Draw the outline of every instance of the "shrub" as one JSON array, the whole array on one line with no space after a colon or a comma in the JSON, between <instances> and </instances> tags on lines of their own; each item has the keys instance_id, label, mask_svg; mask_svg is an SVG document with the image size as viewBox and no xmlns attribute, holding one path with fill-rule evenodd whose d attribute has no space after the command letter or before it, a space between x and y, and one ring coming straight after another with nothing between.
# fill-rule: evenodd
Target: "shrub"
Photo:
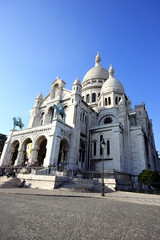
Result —
<instances>
[{"instance_id":1,"label":"shrub","mask_svg":"<svg viewBox=\"0 0 160 240\"><path fill-rule=\"evenodd\" d=\"M159 189L160 185L157 183L160 183L160 177L159 173L155 171L155 172L152 171L148 169L144 170L143 169L142 173L139 174L138 179L139 182L148 183L148 186L151 186L158 187Z\"/></svg>"}]
</instances>

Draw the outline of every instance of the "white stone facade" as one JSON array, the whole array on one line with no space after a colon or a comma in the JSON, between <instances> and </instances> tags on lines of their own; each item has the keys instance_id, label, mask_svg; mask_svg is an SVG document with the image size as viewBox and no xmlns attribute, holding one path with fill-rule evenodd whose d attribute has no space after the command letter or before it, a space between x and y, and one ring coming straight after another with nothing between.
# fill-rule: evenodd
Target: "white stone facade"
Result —
<instances>
[{"instance_id":1,"label":"white stone facade","mask_svg":"<svg viewBox=\"0 0 160 240\"><path fill-rule=\"evenodd\" d=\"M75 170L78 169L88 171L92 170L97 171L101 170L102 156L104 159L104 168L107 172L116 170L122 172L136 175L145 169L160 170L158 158L154 142L154 138L152 130L152 122L148 118L144 102L132 109L130 99L127 98L123 86L114 76L114 70L112 66L109 68L109 72L104 68L101 67L101 59L98 53L95 60L95 66L87 72L81 84L77 78L72 86L72 91L65 89L65 82L58 77L52 84L50 92L44 99L41 92L37 97L31 114L28 128L23 130L11 130L5 145L0 162L0 166L9 165L20 166L26 163L42 165L45 167L52 165L64 168L64 167ZM65 121L59 116L57 120L56 110L52 107L61 103L66 115ZM26 148L28 144L31 144L31 154L29 160L27 157ZM104 139L106 146L103 151L99 143Z\"/></svg>"}]
</instances>

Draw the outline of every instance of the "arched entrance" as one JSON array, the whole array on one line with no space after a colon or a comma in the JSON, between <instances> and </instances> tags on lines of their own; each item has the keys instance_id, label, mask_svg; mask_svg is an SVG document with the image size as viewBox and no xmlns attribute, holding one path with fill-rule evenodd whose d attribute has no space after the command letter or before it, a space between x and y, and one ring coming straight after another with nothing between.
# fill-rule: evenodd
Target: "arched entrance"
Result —
<instances>
[{"instance_id":1,"label":"arched entrance","mask_svg":"<svg viewBox=\"0 0 160 240\"><path fill-rule=\"evenodd\" d=\"M47 140L44 136L42 137L38 140L37 147L37 161L36 161L38 166L43 166L44 161L46 154L47 147L46 149L47 141Z\"/></svg>"},{"instance_id":2,"label":"arched entrance","mask_svg":"<svg viewBox=\"0 0 160 240\"><path fill-rule=\"evenodd\" d=\"M54 116L54 108L52 107L50 107L48 111L48 123L52 123Z\"/></svg>"},{"instance_id":3,"label":"arched entrance","mask_svg":"<svg viewBox=\"0 0 160 240\"><path fill-rule=\"evenodd\" d=\"M9 165L14 165L18 155L19 143L19 141L17 140L13 142L11 146L11 155L9 163Z\"/></svg>"},{"instance_id":4,"label":"arched entrance","mask_svg":"<svg viewBox=\"0 0 160 240\"><path fill-rule=\"evenodd\" d=\"M67 167L67 158L69 145L66 139L62 139L60 143L60 146L58 160L58 169L61 170L62 170Z\"/></svg>"},{"instance_id":5,"label":"arched entrance","mask_svg":"<svg viewBox=\"0 0 160 240\"><path fill-rule=\"evenodd\" d=\"M25 140L22 146L22 156L21 165L28 165L26 164L31 163L31 154L32 144L32 140L29 138Z\"/></svg>"}]
</instances>

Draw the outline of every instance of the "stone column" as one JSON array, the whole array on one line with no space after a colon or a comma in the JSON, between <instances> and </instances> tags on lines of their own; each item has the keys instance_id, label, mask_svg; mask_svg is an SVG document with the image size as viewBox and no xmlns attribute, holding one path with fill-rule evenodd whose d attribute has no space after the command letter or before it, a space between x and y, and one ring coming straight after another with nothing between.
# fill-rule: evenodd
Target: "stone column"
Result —
<instances>
[{"instance_id":1,"label":"stone column","mask_svg":"<svg viewBox=\"0 0 160 240\"><path fill-rule=\"evenodd\" d=\"M19 166L22 162L24 154L24 152L21 148L19 151L18 149L18 154L16 159L15 162L14 166Z\"/></svg>"},{"instance_id":2,"label":"stone column","mask_svg":"<svg viewBox=\"0 0 160 240\"><path fill-rule=\"evenodd\" d=\"M36 147L32 148L31 153L31 161L35 163L37 160L37 155L39 148L35 146Z\"/></svg>"}]
</instances>

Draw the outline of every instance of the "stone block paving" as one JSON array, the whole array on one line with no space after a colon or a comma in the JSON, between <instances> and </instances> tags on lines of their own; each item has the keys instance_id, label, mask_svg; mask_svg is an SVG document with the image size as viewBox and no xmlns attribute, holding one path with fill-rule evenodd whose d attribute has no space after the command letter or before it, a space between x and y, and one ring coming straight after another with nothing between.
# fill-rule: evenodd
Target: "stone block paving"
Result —
<instances>
[{"instance_id":1,"label":"stone block paving","mask_svg":"<svg viewBox=\"0 0 160 240\"><path fill-rule=\"evenodd\" d=\"M88 239L97 240L101 239L106 240L155 240L159 239L160 233L160 196L156 195L122 192L105 193L105 197L101 197L101 193L89 193L60 190L57 189L52 191L36 189L2 188L0 190L0 239L3 240L55 240L53 239L60 240L84 240Z\"/></svg>"},{"instance_id":2,"label":"stone block paving","mask_svg":"<svg viewBox=\"0 0 160 240\"><path fill-rule=\"evenodd\" d=\"M1 188L0 191L0 193L16 194L44 196L48 196L67 197L74 197L93 198L101 198L112 199L120 201L131 202L140 204L144 204L155 205L160 206L160 195L152 194L137 193L129 192L118 191L110 193L105 193L105 197L103 197L102 198L101 193L96 193L71 191L67 189L65 190L66 189L58 190L60 189L48 190L35 189L23 188Z\"/></svg>"}]
</instances>

